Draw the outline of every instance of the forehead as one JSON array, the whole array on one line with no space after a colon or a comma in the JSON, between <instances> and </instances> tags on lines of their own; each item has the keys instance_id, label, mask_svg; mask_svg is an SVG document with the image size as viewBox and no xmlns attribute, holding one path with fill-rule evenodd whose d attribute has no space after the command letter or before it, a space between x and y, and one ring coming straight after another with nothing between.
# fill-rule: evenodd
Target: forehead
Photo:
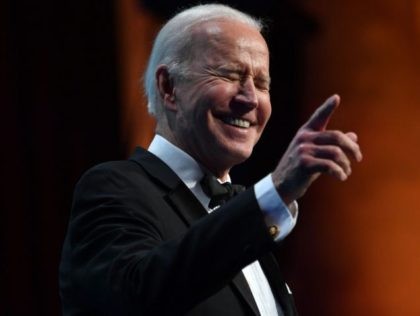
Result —
<instances>
[{"instance_id":1,"label":"forehead","mask_svg":"<svg viewBox=\"0 0 420 316\"><path fill-rule=\"evenodd\" d=\"M222 20L209 21L203 22L195 26L191 34L191 44L197 62L206 59L210 59L214 61L225 61L240 62L249 59L264 67L268 67L269 54L267 45L264 39L258 30L244 23L236 21L221 19Z\"/></svg>"}]
</instances>

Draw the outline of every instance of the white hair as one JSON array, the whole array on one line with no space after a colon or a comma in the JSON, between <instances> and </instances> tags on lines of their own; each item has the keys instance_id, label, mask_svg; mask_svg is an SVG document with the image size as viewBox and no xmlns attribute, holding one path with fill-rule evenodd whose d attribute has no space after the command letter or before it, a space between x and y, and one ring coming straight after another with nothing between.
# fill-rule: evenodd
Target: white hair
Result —
<instances>
[{"instance_id":1,"label":"white hair","mask_svg":"<svg viewBox=\"0 0 420 316\"><path fill-rule=\"evenodd\" d=\"M155 40L144 78L144 87L148 102L148 110L150 114L158 118L162 112L162 108L159 97L155 75L156 70L159 65L163 64L167 65L169 74L174 75L184 75L188 74L187 63L191 60L184 54L186 50L192 46L190 40L192 32L192 27L200 23L220 19L228 19L244 23L261 32L263 25L261 21L249 15L225 5L217 4L204 4L195 6L180 12L171 19L162 27Z\"/></svg>"}]
</instances>

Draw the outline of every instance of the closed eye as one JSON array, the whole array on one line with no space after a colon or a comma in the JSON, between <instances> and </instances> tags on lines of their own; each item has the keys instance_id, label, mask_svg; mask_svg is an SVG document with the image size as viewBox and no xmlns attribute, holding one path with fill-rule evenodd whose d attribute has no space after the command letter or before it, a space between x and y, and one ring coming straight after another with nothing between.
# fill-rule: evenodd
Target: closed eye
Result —
<instances>
[{"instance_id":1,"label":"closed eye","mask_svg":"<svg viewBox=\"0 0 420 316\"><path fill-rule=\"evenodd\" d=\"M270 80L265 79L261 79L258 78L254 79L254 84L257 89L265 91L269 91L270 89Z\"/></svg>"},{"instance_id":2,"label":"closed eye","mask_svg":"<svg viewBox=\"0 0 420 316\"><path fill-rule=\"evenodd\" d=\"M236 81L240 81L242 77L241 73L238 71L226 69L219 69L218 72L220 76L229 80Z\"/></svg>"},{"instance_id":3,"label":"closed eye","mask_svg":"<svg viewBox=\"0 0 420 316\"><path fill-rule=\"evenodd\" d=\"M221 68L213 69L208 69L207 71L213 75L229 81L243 81L248 75L239 69L229 68L225 68L219 67ZM253 79L255 87L259 90L264 91L269 91L270 89L270 79L263 75L253 78Z\"/></svg>"}]
</instances>

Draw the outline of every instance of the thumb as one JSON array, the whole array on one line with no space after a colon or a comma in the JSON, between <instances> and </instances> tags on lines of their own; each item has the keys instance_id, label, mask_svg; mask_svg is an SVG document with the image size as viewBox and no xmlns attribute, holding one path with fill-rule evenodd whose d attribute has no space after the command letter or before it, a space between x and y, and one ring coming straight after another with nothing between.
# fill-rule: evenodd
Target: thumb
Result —
<instances>
[{"instance_id":1,"label":"thumb","mask_svg":"<svg viewBox=\"0 0 420 316\"><path fill-rule=\"evenodd\" d=\"M325 130L326 127L334 111L338 106L340 102L340 98L338 94L334 94L325 101L322 105L318 107L309 119L304 125L303 127L311 130L320 131Z\"/></svg>"}]
</instances>

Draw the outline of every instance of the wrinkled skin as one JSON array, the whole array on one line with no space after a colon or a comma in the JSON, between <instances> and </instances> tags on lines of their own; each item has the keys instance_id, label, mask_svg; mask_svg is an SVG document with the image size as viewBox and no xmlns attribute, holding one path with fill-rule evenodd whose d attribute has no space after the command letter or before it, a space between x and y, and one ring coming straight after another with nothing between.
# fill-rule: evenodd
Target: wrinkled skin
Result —
<instances>
[{"instance_id":1,"label":"wrinkled skin","mask_svg":"<svg viewBox=\"0 0 420 316\"><path fill-rule=\"evenodd\" d=\"M331 117L333 112L339 104L340 100L339 96L333 95L322 105L315 111L311 117L298 131L276 168L272 174L273 181L280 195L287 204L297 199L303 195L314 180L318 178L323 172L343 181L351 175L351 160L362 161L362 154L359 146L357 142L357 135L352 132L344 133L337 130L326 130L328 122Z\"/></svg>"},{"instance_id":2,"label":"wrinkled skin","mask_svg":"<svg viewBox=\"0 0 420 316\"><path fill-rule=\"evenodd\" d=\"M226 20L201 23L195 27L192 39L190 74L188 78L170 77L167 65L160 65L156 72L158 86L165 112L165 117L158 120L157 132L188 153L204 166L221 179L226 178L230 168L246 160L251 154L254 146L259 139L271 114L269 64L269 52L264 39L258 31L242 23ZM340 101L338 96L334 95L318 108L311 117L298 131L272 174L273 181L282 199L288 204L302 196L310 185L320 174L325 173L344 181L351 173L351 160L361 161L362 157L355 133L327 130L328 122Z\"/></svg>"}]
</instances>

